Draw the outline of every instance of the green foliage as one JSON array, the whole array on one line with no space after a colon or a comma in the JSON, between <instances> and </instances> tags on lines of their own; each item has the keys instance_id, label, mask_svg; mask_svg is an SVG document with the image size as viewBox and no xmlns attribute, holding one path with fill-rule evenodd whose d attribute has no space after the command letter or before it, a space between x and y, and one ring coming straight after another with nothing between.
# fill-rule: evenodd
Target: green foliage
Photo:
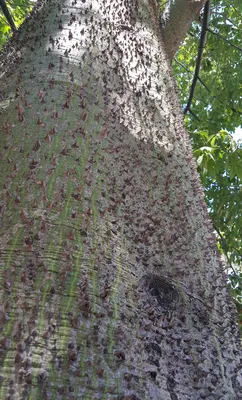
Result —
<instances>
[{"instance_id":1,"label":"green foliage","mask_svg":"<svg viewBox=\"0 0 242 400\"><path fill-rule=\"evenodd\" d=\"M18 28L24 20L32 8L35 2L34 0L6 0L6 4L12 16L16 26ZM2 47L11 34L11 29L7 22L7 21L2 12L1 7L0 10L0 48Z\"/></svg>"},{"instance_id":2,"label":"green foliage","mask_svg":"<svg viewBox=\"0 0 242 400\"><path fill-rule=\"evenodd\" d=\"M242 142L236 143L231 135L237 127L242 124L242 70L241 65L242 41L242 23L241 14L242 2L238 0L213 0L211 10L209 28L213 33L207 31L207 40L203 55L202 65L197 82L190 112L185 117L186 125L191 135L195 155L202 182L209 211L217 234L218 246L221 252L225 254L230 267L229 272L230 285L235 302L240 312L240 318L242 323L242 273L241 269L242 253ZM201 27L202 15L194 22L186 39L173 61L173 66L180 93L181 102L185 109L195 68Z\"/></svg>"}]
</instances>

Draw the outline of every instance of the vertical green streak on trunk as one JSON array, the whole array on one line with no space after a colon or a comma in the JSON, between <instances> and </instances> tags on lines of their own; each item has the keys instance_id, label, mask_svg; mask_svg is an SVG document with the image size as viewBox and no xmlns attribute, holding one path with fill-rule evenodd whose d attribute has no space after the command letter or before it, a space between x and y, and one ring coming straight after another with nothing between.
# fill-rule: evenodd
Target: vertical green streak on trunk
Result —
<instances>
[{"instance_id":1,"label":"vertical green streak on trunk","mask_svg":"<svg viewBox=\"0 0 242 400\"><path fill-rule=\"evenodd\" d=\"M16 208L15 202L15 198L14 197L8 198L7 202L8 204L8 209L10 209L12 214L6 213L3 218L3 224L4 222L5 226L9 226L10 221L9 220L9 216L11 219L12 225L13 227L15 223L16 224L19 219L18 217L19 215L19 211L17 206Z\"/></svg>"},{"instance_id":2,"label":"vertical green streak on trunk","mask_svg":"<svg viewBox=\"0 0 242 400\"><path fill-rule=\"evenodd\" d=\"M24 232L23 228L19 228L9 246L7 260L5 264L4 272L9 270L7 269L11 269L11 264L14 262L15 258L15 252L20 249L19 248L19 241L20 241L22 237ZM19 284L20 279L19 279L21 271L21 268L18 269L18 274L15 275L15 277L14 281L11 281L11 295L9 298L10 303L13 304L15 303L14 297L15 297L17 291L17 287ZM15 321L12 317L4 326L2 332L3 336L10 337L13 330L13 328ZM1 303L5 302L3 298Z\"/></svg>"},{"instance_id":3,"label":"vertical green streak on trunk","mask_svg":"<svg viewBox=\"0 0 242 400\"><path fill-rule=\"evenodd\" d=\"M58 350L61 354L65 355L68 343L71 337L72 330L68 325L68 316L74 307L76 297L75 293L77 289L76 285L79 279L82 271L81 266L81 261L84 250L84 245L79 235L79 230L82 226L82 217L75 221L77 227L76 238L73 242L73 247L79 246L78 250L74 253L73 270L68 275L65 285L66 285L65 294L62 298L61 304L57 304L61 314L65 314L64 318L60 315L61 325L60 329L64 333L59 336L63 339L58 342ZM59 248L61 254L61 247L66 236L66 232L69 228L63 225L63 221L68 221L73 204L73 200L71 195L75 190L74 186L72 182L68 182L65 189L67 195L62 212L58 216L54 223L59 223L59 236L57 240L55 237L55 226L52 230L50 239L50 243L54 243L54 248L51 245L46 252L46 255L52 254L55 247ZM47 191L47 195L48 199L52 199L57 185L57 176L64 176L65 168L73 167L73 158L67 156L65 159L63 156L49 181ZM90 155L91 147L87 139L77 138L77 143L82 146L79 163L76 168L77 180L83 184L83 178L85 174L85 168ZM96 201L99 194L99 181L92 191L90 201L92 217L89 225L94 232L98 225L98 212L96 208ZM94 252L92 259L88 261L92 264L90 279L93 291L93 300L92 304L93 312L95 309L96 299L98 295L97 277L94 270L97 256ZM83 376L85 376L86 368L84 362L88 353L85 343L85 339L82 334L82 327L80 327L80 337L79 343L83 343L82 348L82 354L80 362ZM45 314L45 303L48 295L49 287L47 287L43 294L41 307L42 313L40 320L40 332L44 330ZM57 378L54 366L51 372L51 380L54 384L52 388L53 392L53 399L55 398L57 385L62 383L62 379L66 377ZM55 261L48 266L48 270L55 270L58 276L58 267ZM70 128L74 127L77 121L71 121ZM84 211L81 201L79 212ZM91 326L95 322L95 316L91 320ZM58 144L56 138L55 148L57 152ZM67 364L68 362L65 356L63 362ZM90 129L87 126L86 131L90 133ZM86 328L84 323L83 332L85 332ZM85 192L85 184L82 191ZM96 377L93 372L94 381ZM78 391L78 384L75 390ZM34 394L31 396L34 398Z\"/></svg>"},{"instance_id":4,"label":"vertical green streak on trunk","mask_svg":"<svg viewBox=\"0 0 242 400\"><path fill-rule=\"evenodd\" d=\"M0 390L0 395L3 400L6 396L7 392L7 386L1 385ZM4 362L3 365L1 369L2 369L2 373L4 373ZM2 366L2 363L1 364Z\"/></svg>"},{"instance_id":5,"label":"vertical green streak on trunk","mask_svg":"<svg viewBox=\"0 0 242 400\"><path fill-rule=\"evenodd\" d=\"M39 306L40 310L40 314L37 327L37 331L41 333L43 332L45 323L45 305L48 294L51 287L51 281L50 279L46 280L45 278L45 280L42 287L42 291L41 302Z\"/></svg>"},{"instance_id":6,"label":"vertical green streak on trunk","mask_svg":"<svg viewBox=\"0 0 242 400\"><path fill-rule=\"evenodd\" d=\"M60 221L57 241L57 243L55 237L56 227L54 224L51 234L50 245L46 251L47 256L48 255L53 253L56 247L60 249L60 254L63 244L63 240L65 236L65 226L60 222L62 221L66 221L70 206L70 196L65 203L63 209L58 218ZM42 297L42 300L40 308L41 309L41 313L39 323L39 327L41 333L42 331L45 320L44 316L45 312L45 303L48 291L49 291L50 285L47 285L44 290ZM58 261L53 261L49 263L48 268L51 271L56 271L58 275L59 270L58 265ZM54 193L54 188L52 185L52 187ZM70 182L67 184L70 185ZM63 309L61 306L61 310ZM49 194L52 195L52 193Z\"/></svg>"},{"instance_id":7,"label":"vertical green streak on trunk","mask_svg":"<svg viewBox=\"0 0 242 400\"><path fill-rule=\"evenodd\" d=\"M18 241L20 241L23 235L23 228L19 228L16 233L14 237L9 245L7 259L5 265L4 271L8 271L8 269L11 269L11 265L15 259L15 252L19 247ZM5 337L10 339L14 328L15 322L15 318L10 318L4 325L3 329L0 336ZM14 297L16 293L19 280L19 276L21 272L21 268L18 269L18 275L15 275L15 280L10 283L12 284L11 295L8 299L11 305L15 303ZM6 357L8 353L6 349L6 353L1 355L1 359L0 363L2 372L5 376L5 374L11 366L7 361ZM7 391L7 386L1 385L0 390L0 398L5 398ZM3 304L5 299L3 293L1 304ZM14 347L13 340L11 340L11 346Z\"/></svg>"},{"instance_id":8,"label":"vertical green streak on trunk","mask_svg":"<svg viewBox=\"0 0 242 400\"><path fill-rule=\"evenodd\" d=\"M85 325L85 321L82 321L82 323L80 326L80 328L77 334L77 342L83 344L81 357L80 358L79 367L80 365L80 376L81 380L85 377L86 369L85 365L85 361L87 357L87 351L86 342L85 331L86 327Z\"/></svg>"},{"instance_id":9,"label":"vertical green streak on trunk","mask_svg":"<svg viewBox=\"0 0 242 400\"><path fill-rule=\"evenodd\" d=\"M56 248L61 249L63 244L64 230L65 228L61 221L66 221L69 209L69 202L70 198L68 198L64 205L63 209L58 218L60 220L59 229L59 234L56 242L55 236L56 230L55 223L50 234L49 247L46 249L44 257L49 254L53 254ZM41 311L39 321L39 332L42 332L44 327L45 321L45 304L48 293L51 285L51 281L49 280L46 285L43 291L41 304L40 305L40 309ZM49 261L48 266L48 270L52 271L56 271L58 275L58 262L53 260L54 261ZM51 199L55 191L55 187L52 181L53 185L49 185L49 194Z\"/></svg>"},{"instance_id":10,"label":"vertical green streak on trunk","mask_svg":"<svg viewBox=\"0 0 242 400\"><path fill-rule=\"evenodd\" d=\"M41 399L42 397L41 387L39 386L37 382L36 381L36 386L34 392L32 389L28 398L28 400L34 400Z\"/></svg>"},{"instance_id":11,"label":"vertical green streak on trunk","mask_svg":"<svg viewBox=\"0 0 242 400\"><path fill-rule=\"evenodd\" d=\"M58 163L48 182L46 194L47 194L47 199L50 201L52 199L55 192L55 190L59 188L59 184L57 182L57 178L64 175L60 175L60 174L63 169L63 161L62 163ZM60 141L60 137L55 140L56 155L58 154L57 150L60 150L59 146L56 145L58 145L58 141ZM50 157L51 159L51 154ZM58 159L57 162L59 161Z\"/></svg>"},{"instance_id":12,"label":"vertical green streak on trunk","mask_svg":"<svg viewBox=\"0 0 242 400\"><path fill-rule=\"evenodd\" d=\"M4 265L4 271L8 271L14 259L15 252L19 247L19 243L22 237L24 232L23 227L20 228L16 230L18 231L14 234L13 234L14 236L9 245L9 246L8 250L7 255L8 253L6 261Z\"/></svg>"},{"instance_id":13,"label":"vertical green streak on trunk","mask_svg":"<svg viewBox=\"0 0 242 400\"><path fill-rule=\"evenodd\" d=\"M77 288L77 284L80 276L81 268L81 261L83 254L83 244L81 240L77 240L76 242L75 240L75 244L79 246L79 249L77 255L75 255L73 263L73 276L70 282L69 287L67 291L67 297L68 299L66 307L67 313L72 309L72 306L74 302L75 297L71 295L74 293L78 290ZM76 295L78 296L78 291Z\"/></svg>"},{"instance_id":14,"label":"vertical green streak on trunk","mask_svg":"<svg viewBox=\"0 0 242 400\"><path fill-rule=\"evenodd\" d=\"M120 253L121 252L117 252L116 260L117 266L117 270L116 279L113 285L112 290L112 294L111 298L113 303L114 313L114 321L117 320L118 320L119 314L119 306L118 301L119 287L122 269L123 266L121 261L122 257ZM123 238L121 237L120 239L122 240Z\"/></svg>"}]
</instances>

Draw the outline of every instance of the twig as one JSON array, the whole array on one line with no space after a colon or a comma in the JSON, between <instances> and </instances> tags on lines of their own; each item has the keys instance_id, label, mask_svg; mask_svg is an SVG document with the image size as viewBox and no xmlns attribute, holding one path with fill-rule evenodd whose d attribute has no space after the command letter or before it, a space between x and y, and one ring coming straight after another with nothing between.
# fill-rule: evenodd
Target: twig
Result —
<instances>
[{"instance_id":1,"label":"twig","mask_svg":"<svg viewBox=\"0 0 242 400\"><path fill-rule=\"evenodd\" d=\"M190 93L187 104L184 110L184 114L185 114L189 111L191 111L190 108L192 101L194 93L197 80L199 75L200 67L201 67L203 50L206 42L206 33L208 29L208 23L210 11L210 8L211 0L208 0L205 5L204 8L204 12L203 16L202 27L199 44L198 47L198 53L194 75L190 91Z\"/></svg>"},{"instance_id":2,"label":"twig","mask_svg":"<svg viewBox=\"0 0 242 400\"><path fill-rule=\"evenodd\" d=\"M0 6L2 10L3 14L7 20L8 23L13 31L16 31L16 27L10 12L9 11L9 10L6 4L5 0L0 0Z\"/></svg>"},{"instance_id":3,"label":"twig","mask_svg":"<svg viewBox=\"0 0 242 400\"><path fill-rule=\"evenodd\" d=\"M214 35L218 37L228 44L241 52L242 52L242 48L239 48L241 47L235 45L221 35L220 34L213 31L209 28L206 28L207 31Z\"/></svg>"}]
</instances>

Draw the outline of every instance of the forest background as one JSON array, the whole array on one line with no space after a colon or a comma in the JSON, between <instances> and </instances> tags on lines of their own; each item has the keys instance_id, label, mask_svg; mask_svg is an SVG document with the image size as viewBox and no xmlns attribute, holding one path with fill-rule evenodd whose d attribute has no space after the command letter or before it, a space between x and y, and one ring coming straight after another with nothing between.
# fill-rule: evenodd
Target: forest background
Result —
<instances>
[{"instance_id":1,"label":"forest background","mask_svg":"<svg viewBox=\"0 0 242 400\"><path fill-rule=\"evenodd\" d=\"M242 43L242 2L238 0L208 0L197 20L193 23L183 44L173 58L172 64L178 87L187 130L190 134L198 169L201 179L210 216L216 233L218 247L224 258L232 294L239 313L240 325L242 331L242 128L242 69L241 65ZM0 50L9 38L28 16L36 1L32 0L0 0ZM1 99L0 89L0 114L4 109L4 103ZM167 2L161 0L161 7L165 7Z\"/></svg>"}]
</instances>

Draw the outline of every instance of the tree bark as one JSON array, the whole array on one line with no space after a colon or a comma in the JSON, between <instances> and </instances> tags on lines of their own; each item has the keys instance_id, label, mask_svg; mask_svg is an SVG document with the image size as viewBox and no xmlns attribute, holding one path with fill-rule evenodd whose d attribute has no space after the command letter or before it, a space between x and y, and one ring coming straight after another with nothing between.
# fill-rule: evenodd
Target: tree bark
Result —
<instances>
[{"instance_id":1,"label":"tree bark","mask_svg":"<svg viewBox=\"0 0 242 400\"><path fill-rule=\"evenodd\" d=\"M199 13L202 7L208 0L169 0L164 2L164 9L161 17L162 31L163 40L167 55L172 61L172 59L184 40L187 32L195 18Z\"/></svg>"},{"instance_id":2,"label":"tree bark","mask_svg":"<svg viewBox=\"0 0 242 400\"><path fill-rule=\"evenodd\" d=\"M9 44L2 56L1 97L2 114L0 118L1 133L1 201L2 237L0 246L1 264L1 378L0 399L83 399L132 400L240 399L241 391L239 340L234 311L198 177L188 136L185 129L168 58L163 45L152 1L66 1L41 2L13 42Z\"/></svg>"}]
</instances>

